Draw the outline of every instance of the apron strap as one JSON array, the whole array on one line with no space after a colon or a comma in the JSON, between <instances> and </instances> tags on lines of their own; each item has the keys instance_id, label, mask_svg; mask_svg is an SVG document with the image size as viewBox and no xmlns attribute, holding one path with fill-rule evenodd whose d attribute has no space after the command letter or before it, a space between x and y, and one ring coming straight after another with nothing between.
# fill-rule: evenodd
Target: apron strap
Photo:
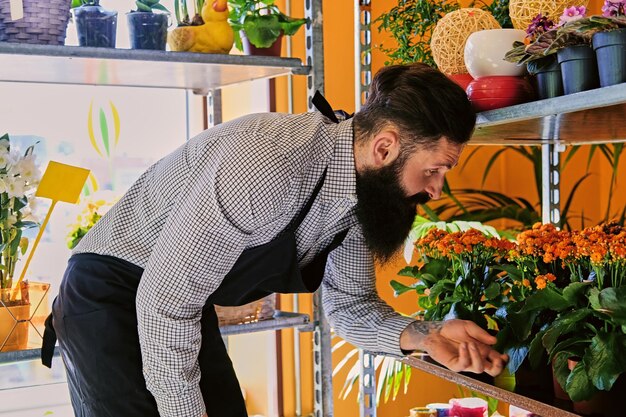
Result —
<instances>
[{"instance_id":1,"label":"apron strap","mask_svg":"<svg viewBox=\"0 0 626 417\"><path fill-rule=\"evenodd\" d=\"M336 123L340 123L334 112L332 107L322 94L318 91L316 91L312 100L312 103L315 107L320 113Z\"/></svg>"},{"instance_id":2,"label":"apron strap","mask_svg":"<svg viewBox=\"0 0 626 417\"><path fill-rule=\"evenodd\" d=\"M53 317L52 313L45 319L45 328L43 336L42 346L41 353L41 360L43 365L49 368L53 367L52 366L52 359L54 354L56 341L57 341L57 336L52 323Z\"/></svg>"}]
</instances>

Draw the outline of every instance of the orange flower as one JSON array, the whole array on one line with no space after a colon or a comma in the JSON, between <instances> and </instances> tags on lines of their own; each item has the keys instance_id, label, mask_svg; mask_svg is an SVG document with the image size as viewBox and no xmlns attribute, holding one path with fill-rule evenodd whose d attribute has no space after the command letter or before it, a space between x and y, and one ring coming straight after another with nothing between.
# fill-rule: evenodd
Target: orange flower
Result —
<instances>
[{"instance_id":1,"label":"orange flower","mask_svg":"<svg viewBox=\"0 0 626 417\"><path fill-rule=\"evenodd\" d=\"M546 287L547 283L546 278L542 275L540 275L536 277L534 281L537 286L537 289L543 289Z\"/></svg>"},{"instance_id":2,"label":"orange flower","mask_svg":"<svg viewBox=\"0 0 626 417\"><path fill-rule=\"evenodd\" d=\"M524 286L529 288L531 287L530 282L527 278L523 279L522 284Z\"/></svg>"},{"instance_id":3,"label":"orange flower","mask_svg":"<svg viewBox=\"0 0 626 417\"><path fill-rule=\"evenodd\" d=\"M550 282L554 282L556 280L556 276L555 275L551 273L548 273L544 275L545 279Z\"/></svg>"}]
</instances>

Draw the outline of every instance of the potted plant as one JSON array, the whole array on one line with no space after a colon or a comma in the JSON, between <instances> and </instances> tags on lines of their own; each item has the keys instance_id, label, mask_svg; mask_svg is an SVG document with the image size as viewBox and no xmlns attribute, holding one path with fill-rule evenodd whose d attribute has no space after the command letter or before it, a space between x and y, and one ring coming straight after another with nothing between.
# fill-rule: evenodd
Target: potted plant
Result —
<instances>
[{"instance_id":1,"label":"potted plant","mask_svg":"<svg viewBox=\"0 0 626 417\"><path fill-rule=\"evenodd\" d=\"M104 216L117 200L117 198L103 193L100 191L86 198L82 202L83 208L82 212L78 215L75 223L70 226L70 231L67 236L67 245L69 249L74 249L79 242L96 223Z\"/></svg>"},{"instance_id":2,"label":"potted plant","mask_svg":"<svg viewBox=\"0 0 626 417\"><path fill-rule=\"evenodd\" d=\"M234 31L235 39L235 46L246 54L257 55L267 55L280 56L281 39L282 35L293 36L306 21L306 19L298 19L290 17L280 11L274 0L229 0L230 12L229 21Z\"/></svg>"},{"instance_id":3,"label":"potted plant","mask_svg":"<svg viewBox=\"0 0 626 417\"><path fill-rule=\"evenodd\" d=\"M518 240L518 260L519 272L529 277L521 286L521 291L527 291L508 320L509 325L519 334L529 336L526 340L532 339L526 349L530 362L539 365L546 352L554 368L555 378L578 408L581 401L589 400L600 391L614 391L615 395L624 388L612 389L618 380L624 385L626 365L623 360L626 353L626 229L616 224L606 224L579 231L569 232L557 231L551 226L535 226L532 231L521 234ZM557 274L541 272L549 264ZM610 401L604 400L602 407L614 407ZM535 332L530 331L538 324L540 328ZM607 415L617 415L615 409ZM551 319L541 321L547 314Z\"/></svg>"},{"instance_id":4,"label":"potted plant","mask_svg":"<svg viewBox=\"0 0 626 417\"><path fill-rule=\"evenodd\" d=\"M33 153L34 146L29 146L22 155L12 150L9 135L5 133L0 139L0 234L3 242L0 248L0 351L14 350L25 348L28 340L28 321L31 317L30 300L27 283L21 283L20 288L15 288L14 278L15 268L20 256L25 253L28 246L28 239L22 235L24 230L38 225L36 222L29 220L30 206L34 197L35 188L39 181L41 175L35 164L35 157Z\"/></svg>"},{"instance_id":5,"label":"potted plant","mask_svg":"<svg viewBox=\"0 0 626 417\"><path fill-rule=\"evenodd\" d=\"M546 54L547 47L551 42L556 34L554 22L540 13L532 21L526 30L526 36L523 42L514 42L511 50L506 53L505 60L522 65L526 65L528 72L536 77L537 85L537 94L540 99L552 98L563 95L563 86L560 68L554 50Z\"/></svg>"},{"instance_id":6,"label":"potted plant","mask_svg":"<svg viewBox=\"0 0 626 417\"><path fill-rule=\"evenodd\" d=\"M132 11L127 13L127 19L131 44L131 48L138 49L165 50L169 16L169 11L160 2L160 0L136 0L137 10Z\"/></svg>"},{"instance_id":7,"label":"potted plant","mask_svg":"<svg viewBox=\"0 0 626 417\"><path fill-rule=\"evenodd\" d=\"M194 0L194 16L190 19L186 0L175 0L175 12L178 26L168 34L167 42L172 51L186 52L220 53L229 53L232 47L234 39L233 31L228 22L228 11L227 0L208 1L200 0Z\"/></svg>"},{"instance_id":8,"label":"potted plant","mask_svg":"<svg viewBox=\"0 0 626 417\"><path fill-rule=\"evenodd\" d=\"M117 17L117 11L113 11L105 10L99 3L100 0L72 0L72 10L77 31L79 44L80 46L97 47L105 47L114 48L116 41Z\"/></svg>"},{"instance_id":9,"label":"potted plant","mask_svg":"<svg viewBox=\"0 0 626 417\"><path fill-rule=\"evenodd\" d=\"M605 0L602 10L602 16L592 16L572 22L564 27L561 31L590 38L596 55L601 86L607 86L616 84L626 81L626 40L626 20L624 4Z\"/></svg>"}]
</instances>

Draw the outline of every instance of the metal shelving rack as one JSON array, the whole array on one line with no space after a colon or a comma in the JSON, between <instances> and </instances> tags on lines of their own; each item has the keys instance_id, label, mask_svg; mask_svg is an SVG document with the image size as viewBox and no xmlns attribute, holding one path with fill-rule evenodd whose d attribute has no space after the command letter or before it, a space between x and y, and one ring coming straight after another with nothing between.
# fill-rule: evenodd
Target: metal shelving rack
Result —
<instances>
[{"instance_id":1,"label":"metal shelving rack","mask_svg":"<svg viewBox=\"0 0 626 417\"><path fill-rule=\"evenodd\" d=\"M307 75L307 107L310 112L314 110L311 100L316 90L324 91L324 74L322 0L304 0L305 12L308 22L305 27L306 61L303 65L300 59L252 56L116 49L0 43L0 82L14 82L163 88L180 89L207 96L208 122L211 126L221 122L221 88L253 80L274 78L285 75ZM323 314L320 292L314 294L314 311L312 323L306 314L280 312L271 320L226 327L222 328L222 335L229 335L287 328L293 328L314 333L314 417L329 417L333 416L332 392L330 327ZM4 363L37 359L41 349L29 349L25 351L0 353L0 363Z\"/></svg>"},{"instance_id":2,"label":"metal shelving rack","mask_svg":"<svg viewBox=\"0 0 626 417\"><path fill-rule=\"evenodd\" d=\"M626 83L560 97L532 102L477 114L477 126L469 145L497 145L502 146L523 145L542 146L542 219L544 223L560 224L560 154L569 145L579 145L618 142L626 142L626 126L623 122L623 116L626 112ZM524 408L539 415L555 417L565 417L576 416L571 413L514 393L483 383L414 357L403 359L406 364L479 392ZM370 15L371 0L355 0L355 72L357 76L355 94L357 110L365 98L366 90L371 78L371 61L363 58L370 55ZM360 417L376 417L375 386L375 372L372 355L361 351L360 393L363 399L360 408ZM364 11L368 13L367 18L363 18Z\"/></svg>"}]
</instances>

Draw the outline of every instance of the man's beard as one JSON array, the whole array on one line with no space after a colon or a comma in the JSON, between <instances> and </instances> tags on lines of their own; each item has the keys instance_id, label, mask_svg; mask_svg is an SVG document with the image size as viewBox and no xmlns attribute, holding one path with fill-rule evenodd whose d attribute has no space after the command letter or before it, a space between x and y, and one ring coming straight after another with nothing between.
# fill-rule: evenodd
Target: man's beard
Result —
<instances>
[{"instance_id":1,"label":"man's beard","mask_svg":"<svg viewBox=\"0 0 626 417\"><path fill-rule=\"evenodd\" d=\"M425 192L421 192L410 197L407 197L401 185L400 174L405 161L396 160L391 165L375 170L368 169L357 176L356 183L357 202L356 215L361 227L365 241L373 256L378 262L385 263L392 259L405 240L409 233L416 214L416 205L425 203L430 200L430 196Z\"/></svg>"}]
</instances>

